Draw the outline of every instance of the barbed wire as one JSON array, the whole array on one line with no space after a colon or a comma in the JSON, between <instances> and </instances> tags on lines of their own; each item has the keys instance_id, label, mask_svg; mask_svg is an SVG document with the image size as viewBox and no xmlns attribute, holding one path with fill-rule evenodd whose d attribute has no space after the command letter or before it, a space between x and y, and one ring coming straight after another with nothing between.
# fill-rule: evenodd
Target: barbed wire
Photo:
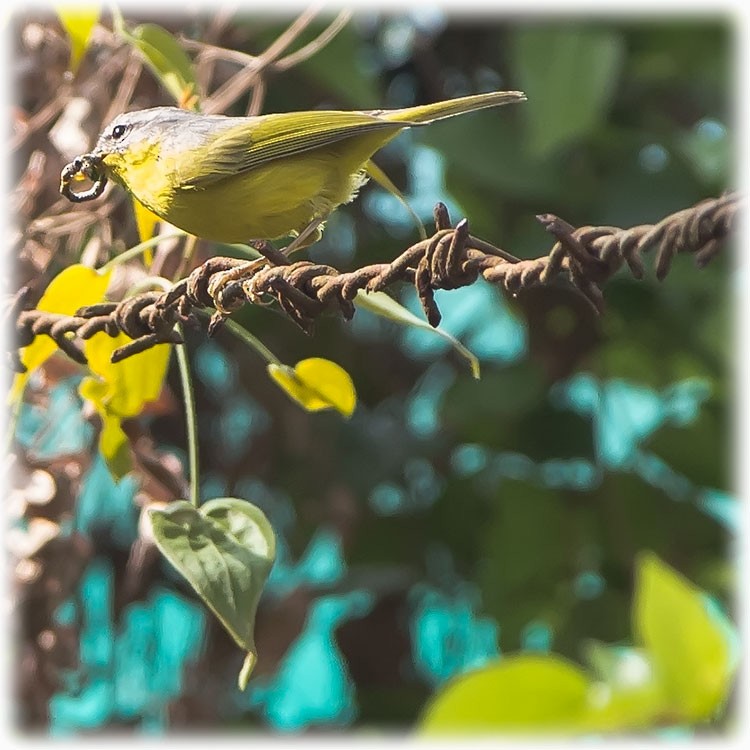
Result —
<instances>
[{"instance_id":1,"label":"barbed wire","mask_svg":"<svg viewBox=\"0 0 750 750\"><path fill-rule=\"evenodd\" d=\"M143 292L118 303L104 303L81 308L74 317L24 309L23 289L14 299L7 314L16 317L16 348L10 352L11 365L18 371L24 371L16 350L31 343L37 335L47 335L76 362L86 363L80 343L101 330L114 337L122 331L134 340L113 352L112 361L119 361L161 343L183 343L176 329L177 323L196 323L196 311L215 308L208 330L210 336L230 312L246 304L267 304L273 301L298 325L309 334L317 317L331 311L349 320L355 313L354 299L360 291L382 291L396 283L413 283L427 320L435 328L442 318L434 298L434 291L455 289L475 283L480 277L514 296L533 286L548 285L563 277L600 315L604 310L603 285L625 265L637 280L645 276L644 253L656 249L655 270L657 279L664 280L677 253L691 253L701 269L717 255L732 229L742 199L738 193L728 193L667 216L657 224L644 224L626 229L610 226L574 227L551 213L535 217L557 241L545 256L523 260L469 233L469 223L465 218L452 227L446 207L441 202L434 208L435 234L411 246L390 263L371 264L349 272L340 272L333 266L305 261L294 262L265 243L256 246L268 257L252 262L223 257L209 259L168 292Z\"/></svg>"}]
</instances>

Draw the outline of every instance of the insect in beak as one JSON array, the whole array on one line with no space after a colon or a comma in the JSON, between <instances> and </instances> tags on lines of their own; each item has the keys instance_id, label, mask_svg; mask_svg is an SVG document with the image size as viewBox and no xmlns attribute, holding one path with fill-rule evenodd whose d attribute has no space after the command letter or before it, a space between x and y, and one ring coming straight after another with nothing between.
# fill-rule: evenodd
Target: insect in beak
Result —
<instances>
[{"instance_id":1,"label":"insect in beak","mask_svg":"<svg viewBox=\"0 0 750 750\"><path fill-rule=\"evenodd\" d=\"M101 157L95 154L88 153L77 157L63 168L61 174L60 193L70 201L78 203L98 198L103 192L107 183L107 179L102 169ZM76 192L72 191L72 182L88 179L93 183L92 187L84 191Z\"/></svg>"}]
</instances>

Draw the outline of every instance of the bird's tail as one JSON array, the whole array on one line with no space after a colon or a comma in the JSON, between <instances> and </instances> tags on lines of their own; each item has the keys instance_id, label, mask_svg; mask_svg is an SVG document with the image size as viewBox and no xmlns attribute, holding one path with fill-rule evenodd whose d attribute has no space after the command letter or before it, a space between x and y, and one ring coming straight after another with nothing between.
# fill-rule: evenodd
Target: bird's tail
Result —
<instances>
[{"instance_id":1,"label":"bird's tail","mask_svg":"<svg viewBox=\"0 0 750 750\"><path fill-rule=\"evenodd\" d=\"M434 121L477 110L494 107L526 100L525 93L517 91L499 91L473 95L396 110L384 110L374 111L368 113L384 119L407 124L427 124Z\"/></svg>"}]
</instances>

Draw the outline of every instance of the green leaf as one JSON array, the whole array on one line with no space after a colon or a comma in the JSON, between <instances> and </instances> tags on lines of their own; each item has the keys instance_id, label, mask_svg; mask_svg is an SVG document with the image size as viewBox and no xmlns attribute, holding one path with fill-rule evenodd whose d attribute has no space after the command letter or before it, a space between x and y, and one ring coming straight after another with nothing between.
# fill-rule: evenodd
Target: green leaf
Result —
<instances>
[{"instance_id":1,"label":"green leaf","mask_svg":"<svg viewBox=\"0 0 750 750\"><path fill-rule=\"evenodd\" d=\"M712 718L725 702L730 689L735 667L729 634L734 633L727 619L707 607L702 592L664 563L653 553L642 554L638 563L635 601L633 610L635 635L646 649L654 669L656 677L660 681L673 712L684 720L700 721Z\"/></svg>"},{"instance_id":2,"label":"green leaf","mask_svg":"<svg viewBox=\"0 0 750 750\"><path fill-rule=\"evenodd\" d=\"M351 416L356 406L356 392L350 376L344 369L332 361L321 358L309 358L299 362L294 368L274 363L270 363L267 367L270 376L290 397L309 411L316 411L333 408L347 418Z\"/></svg>"},{"instance_id":3,"label":"green leaf","mask_svg":"<svg viewBox=\"0 0 750 750\"><path fill-rule=\"evenodd\" d=\"M161 509L150 509L148 513L155 542L166 558L189 583L234 639L248 654L239 677L240 688L244 690L257 657L254 639L254 624L258 602L275 558L275 537L272 527L261 510L249 502L235 498L221 498L208 501L198 509L186 501L176 501Z\"/></svg>"},{"instance_id":4,"label":"green leaf","mask_svg":"<svg viewBox=\"0 0 750 750\"><path fill-rule=\"evenodd\" d=\"M426 734L446 733L549 732L575 728L586 714L589 681L581 669L559 657L523 654L503 658L483 668L453 679L434 696L422 717L420 729Z\"/></svg>"},{"instance_id":5,"label":"green leaf","mask_svg":"<svg viewBox=\"0 0 750 750\"><path fill-rule=\"evenodd\" d=\"M87 49L93 29L98 21L101 9L99 4L75 5L62 4L57 7L58 17L70 40L71 49L68 67L71 72L76 72Z\"/></svg>"},{"instance_id":6,"label":"green leaf","mask_svg":"<svg viewBox=\"0 0 750 750\"><path fill-rule=\"evenodd\" d=\"M112 272L101 273L93 269L76 263L64 269L49 284L36 307L37 310L71 316L81 307L97 303L103 300ZM16 374L9 396L11 402L20 399L28 379L35 369L41 366L57 349L54 340L46 336L37 336L30 345L24 348L21 354L21 361L28 370L23 373Z\"/></svg>"},{"instance_id":7,"label":"green leaf","mask_svg":"<svg viewBox=\"0 0 750 750\"><path fill-rule=\"evenodd\" d=\"M190 109L197 109L198 100L197 93L197 85L192 62L179 43L167 30L155 24L146 23L138 26L130 32L123 26L117 29L127 42L140 51L146 64L174 98L179 106Z\"/></svg>"},{"instance_id":8,"label":"green leaf","mask_svg":"<svg viewBox=\"0 0 750 750\"><path fill-rule=\"evenodd\" d=\"M158 398L166 376L171 348L169 344L161 344L113 364L110 359L114 350L133 340L122 332L113 338L104 332L99 332L85 342L84 350L92 376L84 378L79 387L80 396L90 402L101 416L103 425L99 440L99 449L114 477L120 479L130 468L126 437L121 427L122 420L136 416L141 413L145 404Z\"/></svg>"},{"instance_id":9,"label":"green leaf","mask_svg":"<svg viewBox=\"0 0 750 750\"><path fill-rule=\"evenodd\" d=\"M602 119L616 90L624 49L622 37L614 32L589 28L577 28L568 24L559 24L555 26L529 26L516 32L512 46L514 65L517 75L516 85L528 95L528 101L522 108L528 124L528 144L532 154L542 157L592 131Z\"/></svg>"},{"instance_id":10,"label":"green leaf","mask_svg":"<svg viewBox=\"0 0 750 750\"><path fill-rule=\"evenodd\" d=\"M480 366L478 358L453 336L445 331L438 328L433 328L426 320L419 318L384 292L367 292L360 290L355 297L355 304L373 313L402 325L411 326L430 331L447 339L458 353L467 360L474 378L480 379Z\"/></svg>"}]
</instances>

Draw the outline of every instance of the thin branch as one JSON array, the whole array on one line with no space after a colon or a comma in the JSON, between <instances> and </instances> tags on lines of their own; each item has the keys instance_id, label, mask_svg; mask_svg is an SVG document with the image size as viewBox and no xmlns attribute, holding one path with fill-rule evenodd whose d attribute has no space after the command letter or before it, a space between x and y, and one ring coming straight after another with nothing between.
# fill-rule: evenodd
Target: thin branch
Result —
<instances>
[{"instance_id":1,"label":"thin branch","mask_svg":"<svg viewBox=\"0 0 750 750\"><path fill-rule=\"evenodd\" d=\"M47 102L44 106L25 121L18 122L19 128L10 140L9 149L12 152L20 148L30 135L47 126L56 117L60 114L69 101L71 88L70 83L63 83L54 98Z\"/></svg>"},{"instance_id":2,"label":"thin branch","mask_svg":"<svg viewBox=\"0 0 750 750\"><path fill-rule=\"evenodd\" d=\"M314 19L323 9L323 3L315 3L301 13L289 27L267 48L261 57L265 57L270 61L275 60L298 38Z\"/></svg>"},{"instance_id":3,"label":"thin branch","mask_svg":"<svg viewBox=\"0 0 750 750\"><path fill-rule=\"evenodd\" d=\"M473 284L480 277L516 296L529 287L551 285L561 276L601 314L604 309L603 285L625 265L637 280L644 276L643 254L656 248L656 276L664 279L677 253L691 253L700 269L716 256L732 230L741 201L738 193L730 193L672 214L656 224L647 224L625 229L609 226L575 228L552 213L535 217L557 240L548 253L536 258L522 260L470 234L466 218L453 227L444 204L435 206L435 235L409 247L390 263L373 264L344 274L331 266L303 261L274 264L275 256L267 251L265 259L253 262L221 257L211 258L166 293L147 292L121 302L90 306L69 317L29 309L18 313L19 301L15 300L17 347L27 346L36 335L47 334L76 361L84 362L82 350L70 336L85 339L102 330L115 337L120 330L135 340L113 353L113 362L160 343L179 343L182 339L175 329L180 322L196 322L196 311L207 308L234 310L246 304L265 304L274 300L300 328L310 333L315 320L325 312L335 312L348 320L355 314L354 299L359 291L381 291L398 282L414 284L428 322L437 327L441 317L433 296L436 289L455 289ZM216 312L209 326L210 335L225 318ZM17 370L23 367L14 351L10 357Z\"/></svg>"},{"instance_id":4,"label":"thin branch","mask_svg":"<svg viewBox=\"0 0 750 750\"><path fill-rule=\"evenodd\" d=\"M323 32L310 42L295 52L290 54L274 63L274 71L279 72L287 70L296 65L306 60L318 52L330 42L346 25L352 16L352 11L344 8Z\"/></svg>"},{"instance_id":5,"label":"thin branch","mask_svg":"<svg viewBox=\"0 0 750 750\"><path fill-rule=\"evenodd\" d=\"M109 122L118 114L125 111L131 100L134 93L143 68L143 64L142 59L131 51L119 82L117 90L103 119L104 122Z\"/></svg>"},{"instance_id":6,"label":"thin branch","mask_svg":"<svg viewBox=\"0 0 750 750\"><path fill-rule=\"evenodd\" d=\"M225 111L227 107L249 89L255 85L265 69L272 65L277 59L309 25L321 10L321 6L317 5L307 9L278 37L271 44L261 55L251 58L246 67L233 76L208 98L203 103L203 111L207 114Z\"/></svg>"}]
</instances>

